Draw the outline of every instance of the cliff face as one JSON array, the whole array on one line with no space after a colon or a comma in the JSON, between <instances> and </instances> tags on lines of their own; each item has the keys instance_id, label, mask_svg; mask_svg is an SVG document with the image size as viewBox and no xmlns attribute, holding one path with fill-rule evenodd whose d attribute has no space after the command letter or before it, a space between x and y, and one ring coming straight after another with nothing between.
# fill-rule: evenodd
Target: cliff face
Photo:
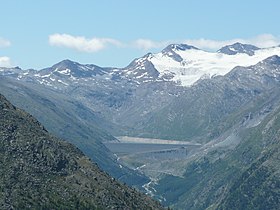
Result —
<instances>
[{"instance_id":1,"label":"cliff face","mask_svg":"<svg viewBox=\"0 0 280 210\"><path fill-rule=\"evenodd\" d=\"M99 169L97 165L92 163L82 152L70 144L50 135L39 122L27 113L16 108L10 103L0 93L0 209L48 208L61 209L83 209L87 208L92 209L163 209L160 205L146 196L121 184Z\"/></svg>"}]
</instances>

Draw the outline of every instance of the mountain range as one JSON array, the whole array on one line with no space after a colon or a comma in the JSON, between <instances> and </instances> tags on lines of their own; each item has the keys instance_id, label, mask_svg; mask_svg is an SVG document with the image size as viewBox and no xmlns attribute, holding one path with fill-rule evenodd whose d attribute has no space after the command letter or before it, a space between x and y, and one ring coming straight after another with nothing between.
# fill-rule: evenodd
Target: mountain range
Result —
<instances>
[{"instance_id":1,"label":"mountain range","mask_svg":"<svg viewBox=\"0 0 280 210\"><path fill-rule=\"evenodd\" d=\"M150 53L133 61L126 68L103 68L90 64L83 65L69 60L65 60L58 63L49 68L38 71L32 70L22 71L18 68L0 70L0 74L15 78L18 80L30 83L35 83L67 95L76 98L86 106L97 113L101 113L102 118L114 124L120 124L125 127L125 131L131 130L127 134L131 133L134 135L141 132L132 132L144 119L147 119L152 111L173 101L190 86L203 79L227 74L233 68L237 66L249 66L257 63L270 56L280 54L280 47L276 47L260 49L251 45L244 45L237 43L222 48L216 52L206 52L195 47L184 44L173 44L168 46L159 53L155 54ZM226 53L225 49L234 49L237 54L230 54ZM115 135L116 128L109 131Z\"/></svg>"},{"instance_id":2,"label":"mountain range","mask_svg":"<svg viewBox=\"0 0 280 210\"><path fill-rule=\"evenodd\" d=\"M279 153L279 142L278 137L279 125L277 119L280 102L279 82L280 78L280 47L260 48L246 44L237 43L222 47L218 52L208 52L186 44L172 44L156 54L149 53L133 61L125 68L101 67L91 64L81 64L68 60L61 61L51 67L40 70L22 70L18 67L14 68L0 68L0 91L16 105L26 110L39 119L47 129L77 146L103 169L118 179L140 188L148 183L153 196L158 197L165 205L180 209L276 209L280 199L279 188L279 168L277 164L277 157ZM120 158L110 152L103 143L117 140L116 136L140 137L170 140L188 141L200 145L196 150L186 149L186 155L179 158L166 158L182 149L126 155ZM142 167L133 168L136 163Z\"/></svg>"}]
</instances>

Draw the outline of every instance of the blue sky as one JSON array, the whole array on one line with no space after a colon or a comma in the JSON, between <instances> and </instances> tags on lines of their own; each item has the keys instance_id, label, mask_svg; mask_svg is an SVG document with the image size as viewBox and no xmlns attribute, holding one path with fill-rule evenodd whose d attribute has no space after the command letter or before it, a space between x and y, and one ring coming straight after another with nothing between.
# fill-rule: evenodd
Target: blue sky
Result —
<instances>
[{"instance_id":1,"label":"blue sky","mask_svg":"<svg viewBox=\"0 0 280 210\"><path fill-rule=\"evenodd\" d=\"M216 50L223 45L238 41L246 42L263 47L267 47L280 44L280 29L279 25L280 15L280 1L276 0L236 0L232 1L216 0L171 0L143 0L139 1L133 0L51 0L42 1L30 0L0 0L1 11L0 16L0 66L19 66L24 69L31 68L39 69L50 66L64 59L70 59L82 63L91 63L102 66L108 66L123 67L129 64L134 58L139 57L149 52L158 52L168 44L173 43L188 43L207 50Z\"/></svg>"}]
</instances>

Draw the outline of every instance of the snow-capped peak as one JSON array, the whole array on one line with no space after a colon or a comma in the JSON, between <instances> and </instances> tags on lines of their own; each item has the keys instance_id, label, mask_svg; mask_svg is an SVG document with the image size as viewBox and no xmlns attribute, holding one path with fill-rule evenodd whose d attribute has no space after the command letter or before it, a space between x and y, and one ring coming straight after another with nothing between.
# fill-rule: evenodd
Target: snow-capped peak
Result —
<instances>
[{"instance_id":1,"label":"snow-capped peak","mask_svg":"<svg viewBox=\"0 0 280 210\"><path fill-rule=\"evenodd\" d=\"M167 56L178 62L184 61L183 60L183 59L178 53L182 51L193 50L199 50L199 49L193 46L185 44L171 44L169 45L165 48L163 49L161 53L165 56Z\"/></svg>"},{"instance_id":2,"label":"snow-capped peak","mask_svg":"<svg viewBox=\"0 0 280 210\"><path fill-rule=\"evenodd\" d=\"M249 55L250 56L254 55L256 50L257 50L261 49L253 45L245 44L243 44L238 42L231 45L228 45L223 47L219 50L216 52L223 53L229 55L236 55L238 53L244 53Z\"/></svg>"},{"instance_id":3,"label":"snow-capped peak","mask_svg":"<svg viewBox=\"0 0 280 210\"><path fill-rule=\"evenodd\" d=\"M195 47L190 45L184 44L171 44L169 45L161 51L163 52L163 53L171 51L183 51L187 50L194 49L198 50L199 49Z\"/></svg>"},{"instance_id":4,"label":"snow-capped peak","mask_svg":"<svg viewBox=\"0 0 280 210\"><path fill-rule=\"evenodd\" d=\"M153 81L158 78L159 72L156 70L151 62L152 59L154 55L152 53L148 53L142 57L136 59L131 62L126 68L122 69L122 76L123 76L132 80L135 80L140 83L144 83L148 82Z\"/></svg>"},{"instance_id":5,"label":"snow-capped peak","mask_svg":"<svg viewBox=\"0 0 280 210\"><path fill-rule=\"evenodd\" d=\"M139 85L145 83L166 81L171 82L175 82L179 85L184 86L190 86L200 79L206 78L210 78L217 75L224 75L231 71L235 66L243 66L245 67L253 65L271 56L269 65L273 65L273 62L279 62L280 47L262 48L258 48L252 45L248 45L239 43L223 47L217 52L209 52L184 44L173 44L168 46L160 52L155 54L149 53L142 57L134 60L125 68L104 68L91 64L82 64L68 60L64 60L48 68L38 71L21 72L20 70L0 70L0 75L13 75L19 78L34 79L39 81L39 83L57 87L60 85L66 86L74 83L100 81L118 81L122 79L127 79ZM236 53L226 53L221 49L227 49ZM254 53L249 53L252 49Z\"/></svg>"},{"instance_id":6,"label":"snow-capped peak","mask_svg":"<svg viewBox=\"0 0 280 210\"><path fill-rule=\"evenodd\" d=\"M164 77L166 74L173 75L171 80L177 82L183 86L189 86L193 84L198 80L203 77L211 77L217 75L224 75L232 69L237 66L247 66L254 65L259 62L270 56L275 55L280 55L280 47L276 47L260 49L252 45L247 45L239 43L230 46L226 46L221 49L228 49L235 50L233 54L224 53L220 50L219 52L208 52L194 48L187 50L176 50L173 54L169 53L161 52L153 55L150 60L156 70L160 73L158 77ZM250 53L250 50L254 51L254 53ZM239 53L242 51L244 53Z\"/></svg>"},{"instance_id":7,"label":"snow-capped peak","mask_svg":"<svg viewBox=\"0 0 280 210\"><path fill-rule=\"evenodd\" d=\"M64 60L56 64L49 68L44 69L38 72L43 75L49 75L53 74L57 75L58 74L71 77L79 78L83 78L90 77L98 75L102 75L106 73L103 68L100 67L92 64L80 64L80 63L69 60Z\"/></svg>"}]
</instances>

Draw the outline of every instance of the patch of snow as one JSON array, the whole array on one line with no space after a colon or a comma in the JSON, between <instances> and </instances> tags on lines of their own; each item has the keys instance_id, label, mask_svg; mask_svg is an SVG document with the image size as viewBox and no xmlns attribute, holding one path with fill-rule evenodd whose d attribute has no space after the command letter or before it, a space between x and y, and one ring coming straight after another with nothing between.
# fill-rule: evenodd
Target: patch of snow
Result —
<instances>
[{"instance_id":1,"label":"patch of snow","mask_svg":"<svg viewBox=\"0 0 280 210\"><path fill-rule=\"evenodd\" d=\"M232 47L229 47L230 50L234 52L236 52L236 49Z\"/></svg>"},{"instance_id":2,"label":"patch of snow","mask_svg":"<svg viewBox=\"0 0 280 210\"><path fill-rule=\"evenodd\" d=\"M71 80L77 80L77 78L72 75L70 77Z\"/></svg>"},{"instance_id":3,"label":"patch of snow","mask_svg":"<svg viewBox=\"0 0 280 210\"><path fill-rule=\"evenodd\" d=\"M68 86L69 84L62 81L63 80L58 80L58 82L62 83L64 85Z\"/></svg>"},{"instance_id":4,"label":"patch of snow","mask_svg":"<svg viewBox=\"0 0 280 210\"><path fill-rule=\"evenodd\" d=\"M147 73L149 72L146 72L141 75L136 77L136 79L139 79L149 74Z\"/></svg>"},{"instance_id":5,"label":"patch of snow","mask_svg":"<svg viewBox=\"0 0 280 210\"><path fill-rule=\"evenodd\" d=\"M68 75L68 77L71 73L71 70L69 69L63 69L65 70L61 70L57 71L59 70L56 71L61 74Z\"/></svg>"}]
</instances>

